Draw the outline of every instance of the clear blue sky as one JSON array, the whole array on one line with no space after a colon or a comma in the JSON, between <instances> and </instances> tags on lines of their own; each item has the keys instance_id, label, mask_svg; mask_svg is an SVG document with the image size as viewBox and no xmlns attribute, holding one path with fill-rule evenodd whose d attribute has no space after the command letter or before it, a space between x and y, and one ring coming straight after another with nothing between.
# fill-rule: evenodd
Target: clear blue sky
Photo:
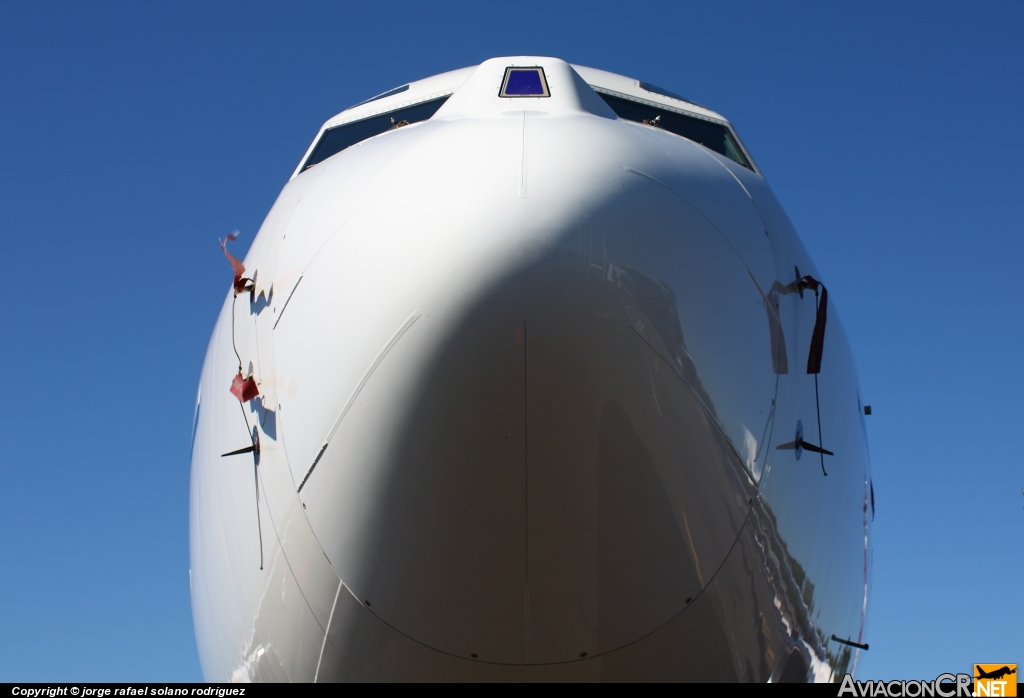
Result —
<instances>
[{"instance_id":1,"label":"clear blue sky","mask_svg":"<svg viewBox=\"0 0 1024 698\"><path fill-rule=\"evenodd\" d=\"M0 263L4 300L0 323L0 680L199 680L188 589L189 438L196 387L206 343L231 276L216 240L237 227L243 251L321 123L343 108L396 85L502 54L542 54L638 77L706 104L730 117L790 215L829 287L850 336L865 399L875 410L868 420L877 502L874 580L862 677L925 678L980 662L1024 662L1024 466L1019 443L1024 433L1024 210L1024 3L532 3L281 3L274 9L263 3L35 3L0 0Z\"/></svg>"}]
</instances>

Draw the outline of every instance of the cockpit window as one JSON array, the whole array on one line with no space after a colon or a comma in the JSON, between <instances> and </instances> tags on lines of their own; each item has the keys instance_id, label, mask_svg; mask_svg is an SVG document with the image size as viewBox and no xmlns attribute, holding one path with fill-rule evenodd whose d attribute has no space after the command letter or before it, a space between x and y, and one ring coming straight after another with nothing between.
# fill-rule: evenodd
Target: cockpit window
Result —
<instances>
[{"instance_id":1,"label":"cockpit window","mask_svg":"<svg viewBox=\"0 0 1024 698\"><path fill-rule=\"evenodd\" d=\"M688 139L706 147L752 170L752 166L728 127L724 125L704 120L674 111L617 97L599 92L598 93L619 117L632 121L652 125Z\"/></svg>"},{"instance_id":2,"label":"cockpit window","mask_svg":"<svg viewBox=\"0 0 1024 698\"><path fill-rule=\"evenodd\" d=\"M426 120L432 117L450 95L442 97L382 114L338 126L325 131L301 169L308 169L337 153L355 144L396 127Z\"/></svg>"}]
</instances>

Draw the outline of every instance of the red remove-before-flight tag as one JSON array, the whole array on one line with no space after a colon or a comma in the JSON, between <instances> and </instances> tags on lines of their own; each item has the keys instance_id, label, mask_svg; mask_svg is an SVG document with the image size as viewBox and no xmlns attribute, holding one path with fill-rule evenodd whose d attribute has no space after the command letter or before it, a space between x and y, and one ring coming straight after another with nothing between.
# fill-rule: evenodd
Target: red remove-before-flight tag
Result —
<instances>
[{"instance_id":1,"label":"red remove-before-flight tag","mask_svg":"<svg viewBox=\"0 0 1024 698\"><path fill-rule=\"evenodd\" d=\"M251 376L243 379L242 374L237 374L232 381L230 391L240 402L246 402L258 396L259 392L255 382Z\"/></svg>"},{"instance_id":2,"label":"red remove-before-flight tag","mask_svg":"<svg viewBox=\"0 0 1024 698\"><path fill-rule=\"evenodd\" d=\"M226 249L227 242L237 239L237 233L232 232L220 243L222 250L229 261L234 272L233 287L236 293L244 291L249 280L243 278L245 271L245 266Z\"/></svg>"},{"instance_id":3,"label":"red remove-before-flight tag","mask_svg":"<svg viewBox=\"0 0 1024 698\"><path fill-rule=\"evenodd\" d=\"M812 333L812 339L808 356L807 374L820 374L823 353L825 330L827 319L827 288L819 281L810 276L805 276L802 281L805 287L814 290L816 294L820 286L821 294L817 307L815 324Z\"/></svg>"}]
</instances>

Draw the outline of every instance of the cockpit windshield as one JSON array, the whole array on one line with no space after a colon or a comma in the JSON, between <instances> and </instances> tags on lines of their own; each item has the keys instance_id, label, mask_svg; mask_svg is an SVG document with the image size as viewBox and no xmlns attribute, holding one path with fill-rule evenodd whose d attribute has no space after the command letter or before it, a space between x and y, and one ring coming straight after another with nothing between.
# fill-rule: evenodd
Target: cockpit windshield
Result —
<instances>
[{"instance_id":1,"label":"cockpit windshield","mask_svg":"<svg viewBox=\"0 0 1024 698\"><path fill-rule=\"evenodd\" d=\"M342 125L326 130L321 137L303 165L302 170L309 168L347 148L371 137L378 135L398 126L415 123L429 119L450 96L446 95L442 97Z\"/></svg>"},{"instance_id":2,"label":"cockpit windshield","mask_svg":"<svg viewBox=\"0 0 1024 698\"><path fill-rule=\"evenodd\" d=\"M726 125L683 114L677 111L638 102L599 92L598 93L620 118L640 123L645 123L665 130L693 141L725 156L743 166L753 170L752 166L730 130Z\"/></svg>"}]
</instances>

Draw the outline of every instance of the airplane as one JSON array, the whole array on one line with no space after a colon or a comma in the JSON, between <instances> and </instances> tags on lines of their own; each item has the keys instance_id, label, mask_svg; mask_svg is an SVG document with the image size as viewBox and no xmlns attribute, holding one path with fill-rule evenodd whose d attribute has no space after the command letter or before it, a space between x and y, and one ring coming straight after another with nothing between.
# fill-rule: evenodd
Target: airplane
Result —
<instances>
[{"instance_id":1,"label":"airplane","mask_svg":"<svg viewBox=\"0 0 1024 698\"><path fill-rule=\"evenodd\" d=\"M190 590L198 652L208 681L829 681L854 670L863 647L870 581L872 490L863 410L851 351L826 285L759 168L728 120L710 109L646 82L545 56L499 57L392 89L331 117L316 134L241 260L221 241L234 272L206 353L195 404L190 483Z\"/></svg>"},{"instance_id":2,"label":"airplane","mask_svg":"<svg viewBox=\"0 0 1024 698\"><path fill-rule=\"evenodd\" d=\"M978 667L977 671L976 679L990 679L997 680L1009 675L1016 673L1016 668L1011 669L1009 666L1004 666L990 672L986 672Z\"/></svg>"}]
</instances>

